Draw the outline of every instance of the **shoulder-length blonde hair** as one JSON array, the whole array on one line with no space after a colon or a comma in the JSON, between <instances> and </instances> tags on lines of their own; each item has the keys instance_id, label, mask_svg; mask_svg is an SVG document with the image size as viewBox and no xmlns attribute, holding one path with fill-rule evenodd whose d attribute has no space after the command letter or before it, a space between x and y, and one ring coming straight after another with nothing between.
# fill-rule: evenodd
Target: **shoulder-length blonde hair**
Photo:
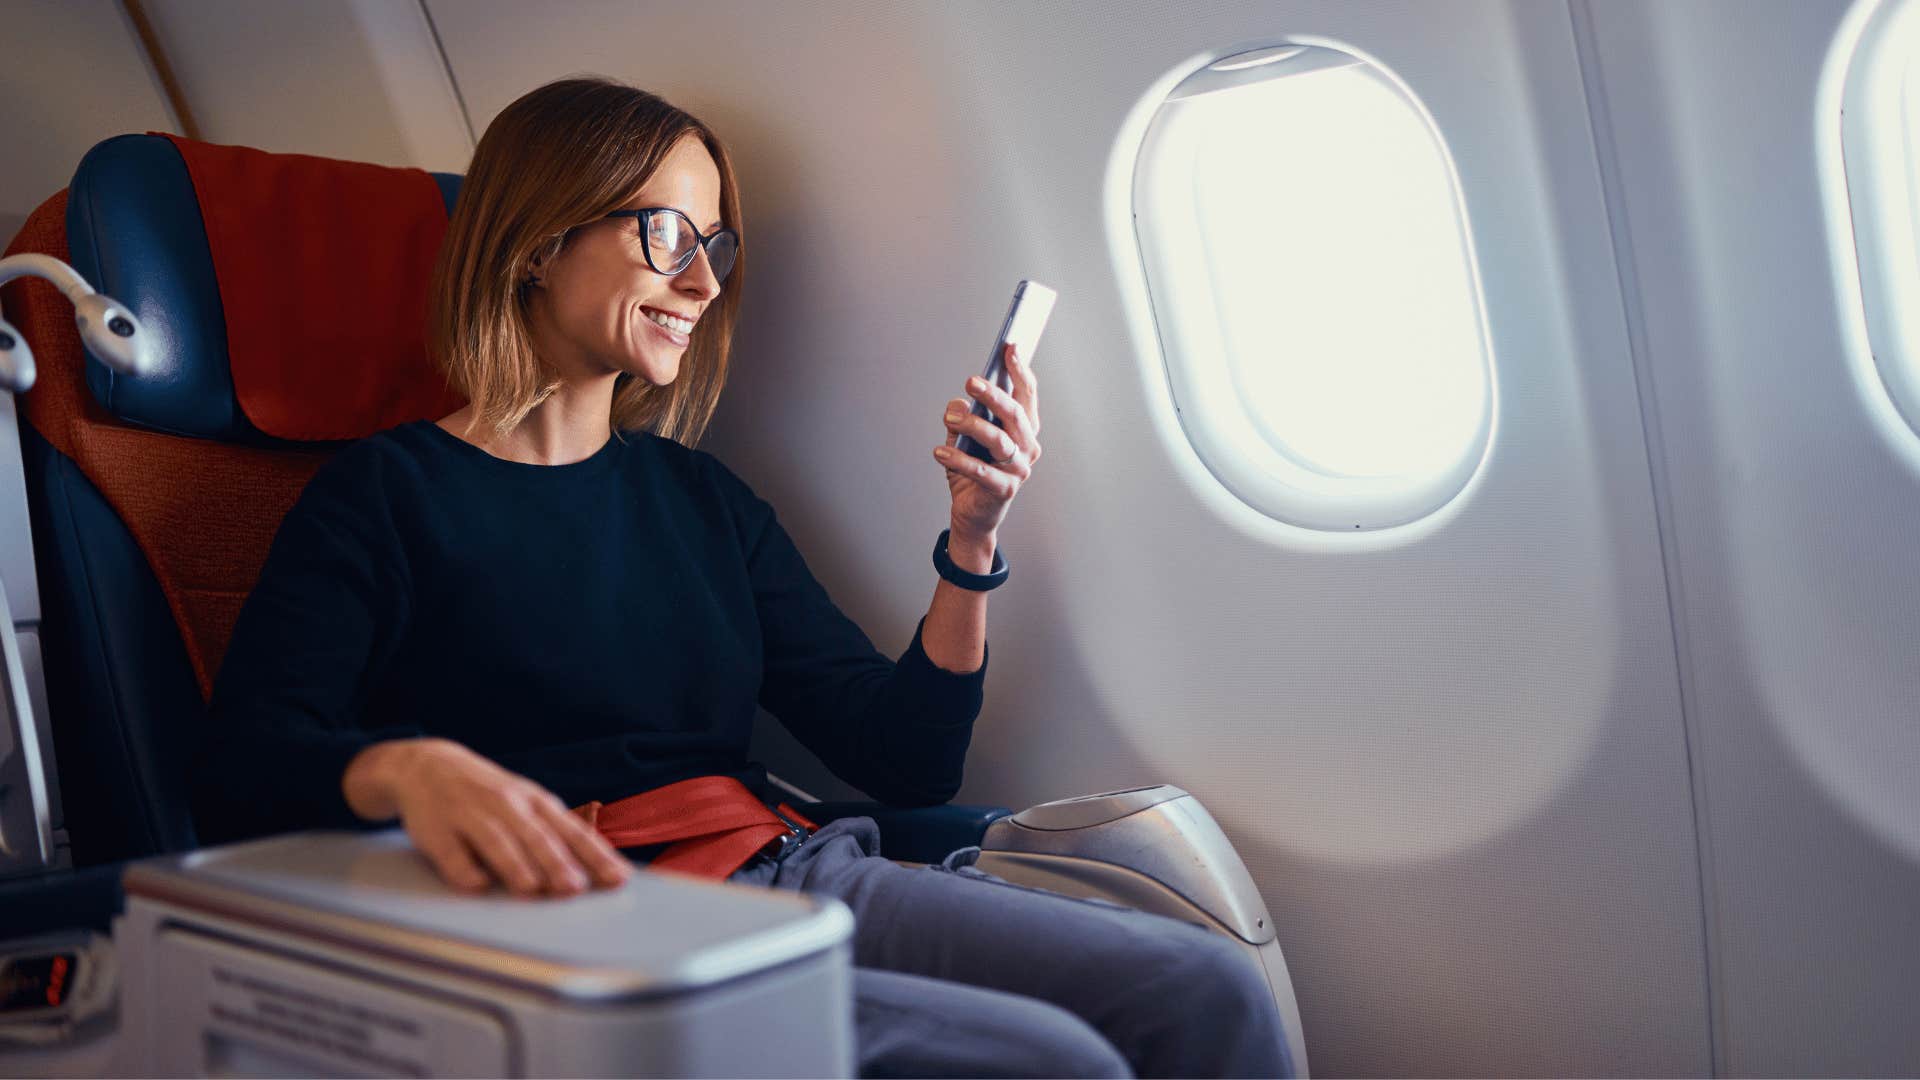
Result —
<instances>
[{"instance_id":1,"label":"shoulder-length blonde hair","mask_svg":"<svg viewBox=\"0 0 1920 1080\"><path fill-rule=\"evenodd\" d=\"M534 353L528 318L526 282L536 255L549 260L563 249L572 230L625 205L650 178L675 142L691 133L702 141L719 169L722 223L744 236L737 186L729 155L712 129L654 94L605 78L571 78L546 84L522 96L496 116L477 145L435 264L429 292L427 346L455 389L472 405L472 422L506 434L558 387L558 382ZM705 432L727 378L730 346L744 278L744 242L732 271L694 330L675 382L663 388L623 374L616 388L609 420L614 431L647 430L693 448Z\"/></svg>"}]
</instances>

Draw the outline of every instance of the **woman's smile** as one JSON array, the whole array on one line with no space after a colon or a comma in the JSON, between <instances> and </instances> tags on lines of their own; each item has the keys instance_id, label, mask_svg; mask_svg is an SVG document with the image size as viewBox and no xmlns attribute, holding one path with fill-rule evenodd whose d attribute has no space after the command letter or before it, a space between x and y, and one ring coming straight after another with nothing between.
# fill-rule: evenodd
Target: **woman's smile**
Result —
<instances>
[{"instance_id":1,"label":"woman's smile","mask_svg":"<svg viewBox=\"0 0 1920 1080\"><path fill-rule=\"evenodd\" d=\"M684 323L687 322L670 313L651 307L642 307L643 320L654 331L675 345L684 348L690 344L690 336L662 325L657 319L655 315L664 315Z\"/></svg>"}]
</instances>

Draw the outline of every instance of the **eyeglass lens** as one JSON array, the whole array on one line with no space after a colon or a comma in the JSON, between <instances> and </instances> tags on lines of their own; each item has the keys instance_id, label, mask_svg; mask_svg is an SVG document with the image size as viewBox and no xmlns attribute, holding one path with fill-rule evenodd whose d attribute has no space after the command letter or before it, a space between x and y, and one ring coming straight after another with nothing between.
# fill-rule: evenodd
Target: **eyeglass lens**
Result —
<instances>
[{"instance_id":1,"label":"eyeglass lens","mask_svg":"<svg viewBox=\"0 0 1920 1080\"><path fill-rule=\"evenodd\" d=\"M655 269L661 273L677 274L691 264L700 239L689 219L676 211L656 211L647 217L648 255ZM716 280L723 282L733 265L737 254L737 242L733 231L723 230L712 237L707 243L708 260Z\"/></svg>"}]
</instances>

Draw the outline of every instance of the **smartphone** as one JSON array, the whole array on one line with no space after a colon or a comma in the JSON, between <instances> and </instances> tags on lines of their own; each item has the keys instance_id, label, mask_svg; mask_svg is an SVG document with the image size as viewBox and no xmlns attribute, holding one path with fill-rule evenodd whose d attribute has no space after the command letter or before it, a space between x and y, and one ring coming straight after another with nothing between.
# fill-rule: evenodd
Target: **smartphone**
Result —
<instances>
[{"instance_id":1,"label":"smartphone","mask_svg":"<svg viewBox=\"0 0 1920 1080\"><path fill-rule=\"evenodd\" d=\"M985 381L1011 393L1014 385L1011 373L1005 369L1003 357L1006 344L1013 344L1023 360L1030 364L1057 297L1055 290L1031 280L1021 280L1016 287L1008 313L993 347L982 377ZM995 454L967 435L961 434L956 441L956 448L984 462L992 463ZM971 409L972 414L986 419L1004 430L1004 426L983 401L975 399Z\"/></svg>"}]
</instances>

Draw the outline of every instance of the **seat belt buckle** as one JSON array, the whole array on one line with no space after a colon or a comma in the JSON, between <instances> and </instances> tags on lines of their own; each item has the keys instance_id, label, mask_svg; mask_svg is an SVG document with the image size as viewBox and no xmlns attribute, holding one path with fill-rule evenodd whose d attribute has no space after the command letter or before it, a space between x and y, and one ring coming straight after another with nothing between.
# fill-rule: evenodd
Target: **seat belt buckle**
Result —
<instances>
[{"instance_id":1,"label":"seat belt buckle","mask_svg":"<svg viewBox=\"0 0 1920 1080\"><path fill-rule=\"evenodd\" d=\"M777 807L768 807L788 827L788 833L780 838L781 846L777 852L773 853L770 857L776 860L784 859L787 855L801 846L810 835L804 827L781 812Z\"/></svg>"}]
</instances>

